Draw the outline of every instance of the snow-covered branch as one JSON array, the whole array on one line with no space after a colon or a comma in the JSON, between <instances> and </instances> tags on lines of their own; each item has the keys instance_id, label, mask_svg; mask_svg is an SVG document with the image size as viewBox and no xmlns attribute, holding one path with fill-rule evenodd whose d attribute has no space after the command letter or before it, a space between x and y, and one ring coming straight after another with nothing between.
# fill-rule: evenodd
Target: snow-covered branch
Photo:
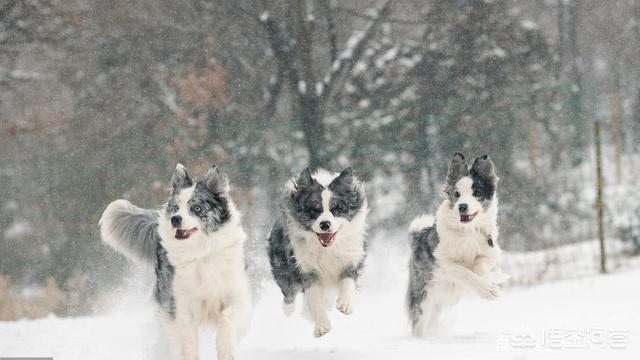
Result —
<instances>
[{"instance_id":1,"label":"snow-covered branch","mask_svg":"<svg viewBox=\"0 0 640 360\"><path fill-rule=\"evenodd\" d=\"M323 100L329 99L337 89L339 89L346 76L353 68L362 55L367 44L374 34L378 27L390 13L392 0L386 0L382 6L371 14L371 19L363 30L355 32L348 40L345 48L340 55L332 64L323 78L321 85L316 85L316 91L317 95L322 97Z\"/></svg>"}]
</instances>

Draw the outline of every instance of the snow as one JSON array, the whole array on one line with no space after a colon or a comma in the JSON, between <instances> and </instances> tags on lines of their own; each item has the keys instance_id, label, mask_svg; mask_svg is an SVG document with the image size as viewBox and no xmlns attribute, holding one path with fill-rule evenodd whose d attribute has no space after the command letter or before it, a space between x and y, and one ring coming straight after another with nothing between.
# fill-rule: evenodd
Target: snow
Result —
<instances>
[{"instance_id":1,"label":"snow","mask_svg":"<svg viewBox=\"0 0 640 360\"><path fill-rule=\"evenodd\" d=\"M615 273L529 287L513 287L504 289L501 298L492 302L469 298L444 313L440 333L423 339L410 338L404 308L404 296L407 279L407 249L378 242L372 246L361 286L361 294L353 315L347 317L334 310L330 312L333 330L320 340L312 337L312 325L296 313L291 319L284 316L280 308L281 296L279 290L269 280L256 302L251 328L240 345L237 359L397 359L465 359L469 358L514 359L600 359L606 357L621 359L637 359L640 354L640 313L638 309L640 268ZM120 294L120 309L89 317L59 319L53 316L43 319L0 323L0 355L5 356L52 356L57 359L166 359L166 346L162 340L147 296ZM213 329L200 332L200 351L202 359L215 359ZM589 340L590 349L569 347L575 333L605 336ZM624 345L627 349L612 349Z\"/></svg>"},{"instance_id":2,"label":"snow","mask_svg":"<svg viewBox=\"0 0 640 360\"><path fill-rule=\"evenodd\" d=\"M305 81L300 80L298 83L298 89L300 94L306 94L307 86Z\"/></svg>"},{"instance_id":3,"label":"snow","mask_svg":"<svg viewBox=\"0 0 640 360\"><path fill-rule=\"evenodd\" d=\"M15 221L4 230L4 237L7 239L17 239L25 236L31 233L32 229L31 225L26 221Z\"/></svg>"},{"instance_id":4,"label":"snow","mask_svg":"<svg viewBox=\"0 0 640 360\"><path fill-rule=\"evenodd\" d=\"M538 28L538 24L531 20L525 20L521 22L521 25L524 29L529 30L537 30Z\"/></svg>"}]
</instances>

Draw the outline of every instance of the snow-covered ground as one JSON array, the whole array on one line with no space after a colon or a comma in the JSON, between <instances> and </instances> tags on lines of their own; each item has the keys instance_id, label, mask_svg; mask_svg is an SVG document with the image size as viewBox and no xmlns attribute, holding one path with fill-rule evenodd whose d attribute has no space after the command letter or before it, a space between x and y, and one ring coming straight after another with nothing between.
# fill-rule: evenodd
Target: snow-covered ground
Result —
<instances>
[{"instance_id":1,"label":"snow-covered ground","mask_svg":"<svg viewBox=\"0 0 640 360\"><path fill-rule=\"evenodd\" d=\"M332 310L333 330L321 339L312 338L312 325L299 315L287 319L281 312L279 291L269 282L256 302L252 326L240 346L237 359L368 359L461 359L476 358L507 359L603 359L640 359L640 269L622 270L614 274L549 283L530 287L511 287L504 290L501 298L491 303L470 297L444 314L440 334L424 339L410 338L404 308L404 296L407 273L406 254L401 250L374 247L369 258L356 313L348 317ZM139 295L130 295L121 299L119 308L91 317L64 319L52 317L39 320L0 323L0 356L52 356L57 359L164 359L167 353L154 320L152 302ZM201 332L201 359L215 359L213 329Z\"/></svg>"}]
</instances>

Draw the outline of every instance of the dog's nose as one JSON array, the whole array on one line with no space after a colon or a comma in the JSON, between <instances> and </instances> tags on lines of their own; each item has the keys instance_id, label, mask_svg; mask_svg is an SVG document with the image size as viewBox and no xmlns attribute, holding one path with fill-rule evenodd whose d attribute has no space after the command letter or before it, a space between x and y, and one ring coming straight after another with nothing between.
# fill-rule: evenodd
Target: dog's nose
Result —
<instances>
[{"instance_id":1,"label":"dog's nose","mask_svg":"<svg viewBox=\"0 0 640 360\"><path fill-rule=\"evenodd\" d=\"M331 227L331 223L328 221L321 221L319 225L320 229L324 231L328 231Z\"/></svg>"},{"instance_id":2,"label":"dog's nose","mask_svg":"<svg viewBox=\"0 0 640 360\"><path fill-rule=\"evenodd\" d=\"M468 209L468 205L464 203L463 204L459 204L458 208L460 213L466 213Z\"/></svg>"},{"instance_id":3,"label":"dog's nose","mask_svg":"<svg viewBox=\"0 0 640 360\"><path fill-rule=\"evenodd\" d=\"M179 215L174 215L176 216L172 216L170 220L173 227L176 228L180 226L182 221L182 217Z\"/></svg>"}]
</instances>

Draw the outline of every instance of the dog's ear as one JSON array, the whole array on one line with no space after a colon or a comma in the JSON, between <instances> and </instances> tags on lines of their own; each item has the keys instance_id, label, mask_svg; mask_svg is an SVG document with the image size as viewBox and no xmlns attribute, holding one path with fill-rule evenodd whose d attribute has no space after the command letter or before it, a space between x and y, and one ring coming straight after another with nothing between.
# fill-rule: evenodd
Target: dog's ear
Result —
<instances>
[{"instance_id":1,"label":"dog's ear","mask_svg":"<svg viewBox=\"0 0 640 360\"><path fill-rule=\"evenodd\" d=\"M354 183L354 178L353 171L351 167L348 167L341 171L341 172L331 183L328 188L331 189L339 187L352 187Z\"/></svg>"},{"instance_id":2,"label":"dog's ear","mask_svg":"<svg viewBox=\"0 0 640 360\"><path fill-rule=\"evenodd\" d=\"M495 167L492 161L489 156L486 154L475 159L473 164L471 168L471 173L472 177L479 177L491 182L495 185L499 179L495 172Z\"/></svg>"},{"instance_id":3,"label":"dog's ear","mask_svg":"<svg viewBox=\"0 0 640 360\"><path fill-rule=\"evenodd\" d=\"M207 171L203 177L203 181L207 189L211 194L218 195L228 193L229 189L229 184L227 175L221 171L219 169L216 164L212 164Z\"/></svg>"},{"instance_id":4,"label":"dog's ear","mask_svg":"<svg viewBox=\"0 0 640 360\"><path fill-rule=\"evenodd\" d=\"M464 157L461 153L456 152L453 156L449 166L447 177L447 185L454 186L460 178L468 175L467 163Z\"/></svg>"},{"instance_id":5,"label":"dog's ear","mask_svg":"<svg viewBox=\"0 0 640 360\"><path fill-rule=\"evenodd\" d=\"M311 169L308 167L302 171L296 179L295 181L295 185L296 189L303 187L308 187L312 185L315 181L312 177L311 174Z\"/></svg>"},{"instance_id":6,"label":"dog's ear","mask_svg":"<svg viewBox=\"0 0 640 360\"><path fill-rule=\"evenodd\" d=\"M173 193L184 188L191 187L193 183L186 169L182 164L178 163L172 176L172 189Z\"/></svg>"}]
</instances>

